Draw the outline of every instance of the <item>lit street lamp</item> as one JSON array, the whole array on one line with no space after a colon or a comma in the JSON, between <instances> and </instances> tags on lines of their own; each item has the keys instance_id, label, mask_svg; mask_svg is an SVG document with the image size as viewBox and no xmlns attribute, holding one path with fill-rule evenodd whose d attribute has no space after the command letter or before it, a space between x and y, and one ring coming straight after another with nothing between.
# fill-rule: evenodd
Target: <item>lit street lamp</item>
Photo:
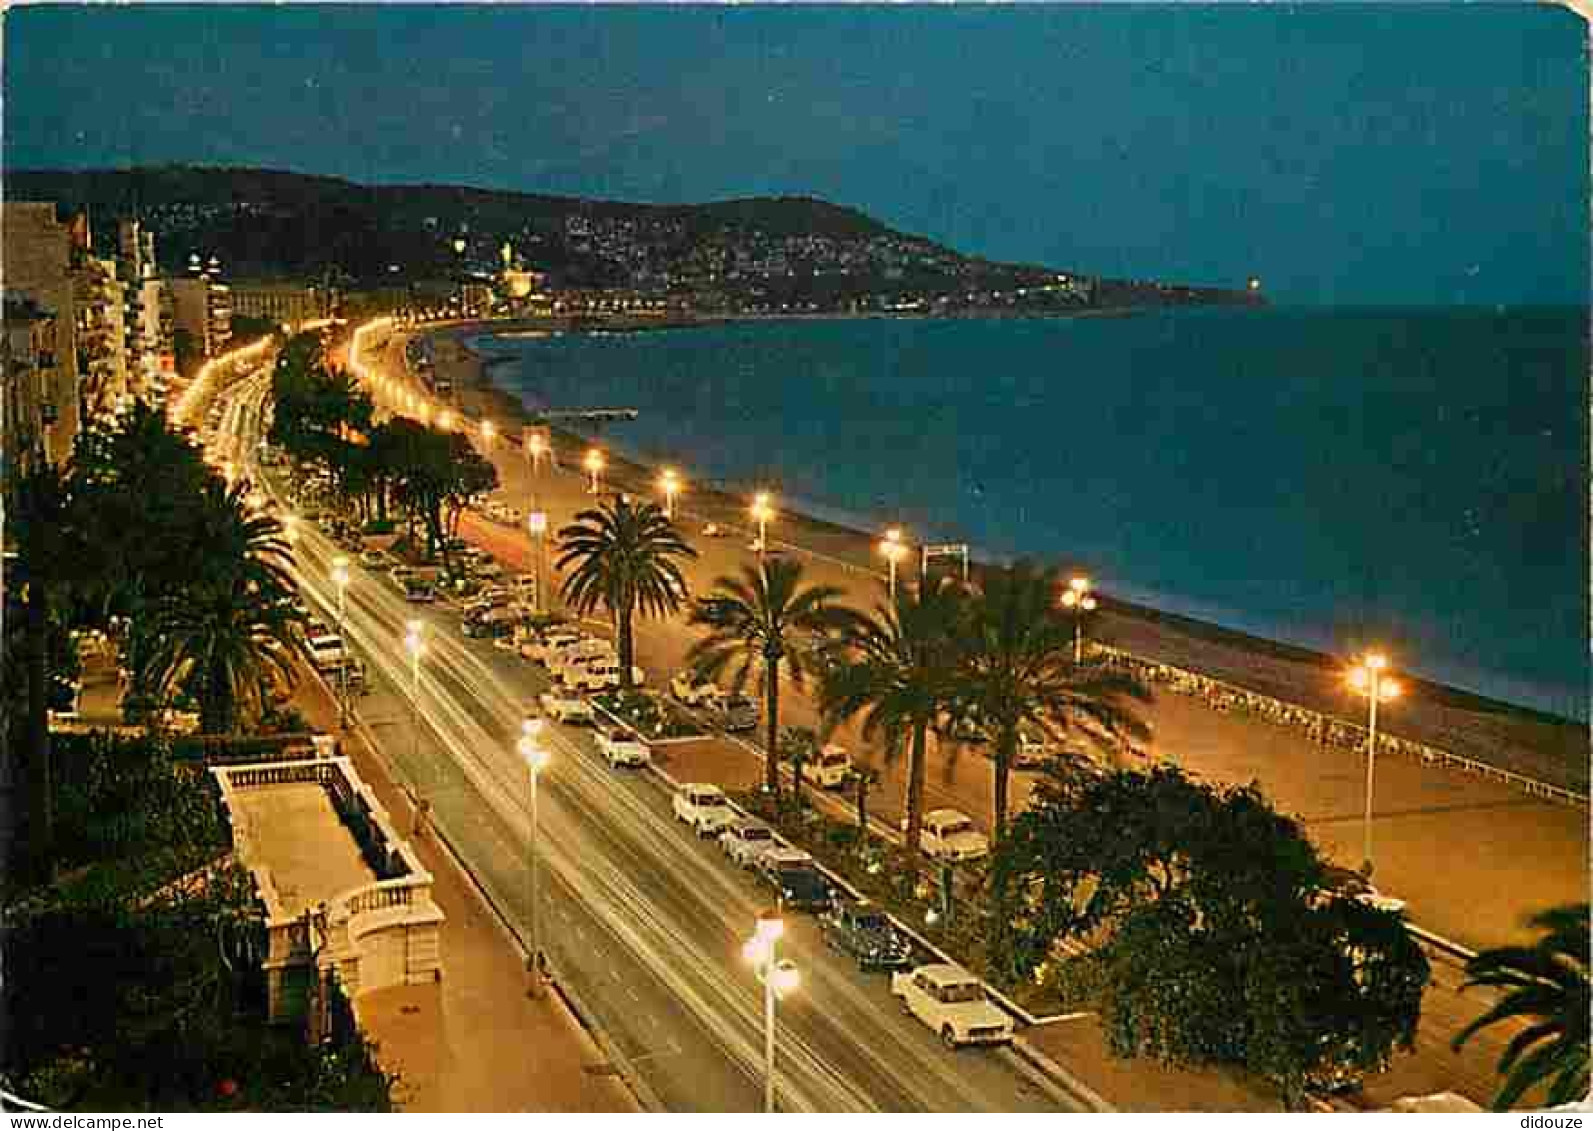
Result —
<instances>
[{"instance_id":1,"label":"lit street lamp","mask_svg":"<svg viewBox=\"0 0 1593 1131\"><path fill-rule=\"evenodd\" d=\"M331 577L337 587L338 597L338 634L342 651L339 669L339 726L346 730L349 724L347 679L350 651L345 629L346 621L346 592L350 579L348 558L340 555L333 558Z\"/></svg>"},{"instance_id":2,"label":"lit street lamp","mask_svg":"<svg viewBox=\"0 0 1593 1131\"><path fill-rule=\"evenodd\" d=\"M892 528L886 531L878 546L879 552L887 559L889 567L888 592L893 603L896 595L898 563L907 552L907 548L902 540L902 531L898 528Z\"/></svg>"},{"instance_id":3,"label":"lit street lamp","mask_svg":"<svg viewBox=\"0 0 1593 1131\"><path fill-rule=\"evenodd\" d=\"M1090 578L1080 576L1070 579L1069 588L1062 596L1062 605L1075 611L1075 665L1082 663L1082 629L1083 615L1096 609L1097 605L1096 599L1091 594L1092 584Z\"/></svg>"},{"instance_id":4,"label":"lit street lamp","mask_svg":"<svg viewBox=\"0 0 1593 1131\"><path fill-rule=\"evenodd\" d=\"M518 751L527 766L530 790L532 835L531 840L530 867L532 943L528 957L528 997L540 998L543 993L541 931L542 914L539 885L539 829L538 784L541 773L549 762L549 752L537 741L543 725L541 718L526 718L522 724L522 735L517 745Z\"/></svg>"},{"instance_id":5,"label":"lit street lamp","mask_svg":"<svg viewBox=\"0 0 1593 1131\"><path fill-rule=\"evenodd\" d=\"M484 420L480 426L480 433L484 448L489 457L492 451L496 430L494 424L489 420Z\"/></svg>"},{"instance_id":6,"label":"lit street lamp","mask_svg":"<svg viewBox=\"0 0 1593 1131\"><path fill-rule=\"evenodd\" d=\"M542 457L546 454L546 439L539 433L533 433L529 438L527 445L528 454L532 462L532 469L533 475L539 474Z\"/></svg>"},{"instance_id":7,"label":"lit street lamp","mask_svg":"<svg viewBox=\"0 0 1593 1131\"><path fill-rule=\"evenodd\" d=\"M411 746L412 764L412 773L418 768L418 760L420 721L420 660L425 650L425 645L422 637L423 623L419 620L408 621L405 644L411 658L412 694L412 742Z\"/></svg>"},{"instance_id":8,"label":"lit street lamp","mask_svg":"<svg viewBox=\"0 0 1593 1131\"><path fill-rule=\"evenodd\" d=\"M771 498L768 492L758 492L755 497L750 510L751 515L758 524L757 550L761 561L767 549L767 523L774 517L774 513L771 502Z\"/></svg>"},{"instance_id":9,"label":"lit street lamp","mask_svg":"<svg viewBox=\"0 0 1593 1131\"><path fill-rule=\"evenodd\" d=\"M584 466L590 476L589 493L596 495L600 492L600 477L605 465L603 453L598 449L594 447L588 449L584 459Z\"/></svg>"},{"instance_id":10,"label":"lit street lamp","mask_svg":"<svg viewBox=\"0 0 1593 1131\"><path fill-rule=\"evenodd\" d=\"M682 487L677 473L672 468L666 468L662 471L659 481L659 486L665 496L665 515L667 519L673 520L675 514L674 509L675 497Z\"/></svg>"},{"instance_id":11,"label":"lit street lamp","mask_svg":"<svg viewBox=\"0 0 1593 1131\"><path fill-rule=\"evenodd\" d=\"M765 1011L765 1084L764 1113L775 1112L775 1072L776 1000L794 991L800 983L800 974L793 962L777 959L777 943L784 931L784 922L775 911L760 912L754 935L743 945L743 956L755 969L764 987Z\"/></svg>"},{"instance_id":12,"label":"lit street lamp","mask_svg":"<svg viewBox=\"0 0 1593 1131\"><path fill-rule=\"evenodd\" d=\"M447 431L451 430L453 423L453 415L451 411L447 409L443 409L438 416L438 426L440 430Z\"/></svg>"},{"instance_id":13,"label":"lit street lamp","mask_svg":"<svg viewBox=\"0 0 1593 1131\"><path fill-rule=\"evenodd\" d=\"M1378 704L1383 701L1391 701L1400 694L1401 688L1397 681L1384 674L1388 662L1384 654L1369 653L1349 672L1348 683L1357 693L1366 696L1369 702L1369 713L1366 778L1363 823L1363 875L1370 877L1373 868L1372 851L1372 825L1374 773L1377 736Z\"/></svg>"},{"instance_id":14,"label":"lit street lamp","mask_svg":"<svg viewBox=\"0 0 1593 1131\"><path fill-rule=\"evenodd\" d=\"M547 513L539 509L534 509L527 515L528 529L534 543L533 603L536 613L544 612L542 595L545 555L545 537L548 525Z\"/></svg>"}]
</instances>

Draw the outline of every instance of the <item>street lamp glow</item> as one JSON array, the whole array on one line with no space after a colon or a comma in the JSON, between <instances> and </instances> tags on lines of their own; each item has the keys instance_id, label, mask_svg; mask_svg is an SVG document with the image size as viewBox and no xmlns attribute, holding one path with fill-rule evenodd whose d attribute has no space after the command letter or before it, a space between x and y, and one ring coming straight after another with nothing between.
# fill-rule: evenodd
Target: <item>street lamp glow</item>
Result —
<instances>
[{"instance_id":1,"label":"street lamp glow","mask_svg":"<svg viewBox=\"0 0 1593 1131\"><path fill-rule=\"evenodd\" d=\"M539 775L548 764L550 759L549 752L534 739L530 734L522 736L517 743L517 749L528 768L534 775Z\"/></svg>"},{"instance_id":2,"label":"street lamp glow","mask_svg":"<svg viewBox=\"0 0 1593 1131\"><path fill-rule=\"evenodd\" d=\"M1070 579L1068 590L1062 595L1061 602L1064 607L1075 611L1075 664L1082 663L1082 614L1094 611L1097 607L1097 601L1092 594L1093 582L1086 576L1076 576Z\"/></svg>"},{"instance_id":3,"label":"street lamp glow","mask_svg":"<svg viewBox=\"0 0 1593 1131\"><path fill-rule=\"evenodd\" d=\"M672 520L674 516L674 501L681 488L681 483L677 474L672 468L664 468L660 476L659 486L665 497L665 516Z\"/></svg>"},{"instance_id":4,"label":"street lamp glow","mask_svg":"<svg viewBox=\"0 0 1593 1131\"><path fill-rule=\"evenodd\" d=\"M541 458L546 453L546 441L543 435L539 433L533 433L528 440L528 452L533 464L533 473L539 471Z\"/></svg>"},{"instance_id":5,"label":"street lamp glow","mask_svg":"<svg viewBox=\"0 0 1593 1131\"><path fill-rule=\"evenodd\" d=\"M483 420L480 426L480 432L484 445L490 453L496 433L495 425L489 420Z\"/></svg>"},{"instance_id":6,"label":"street lamp glow","mask_svg":"<svg viewBox=\"0 0 1593 1131\"><path fill-rule=\"evenodd\" d=\"M778 999L795 990L801 979L795 965L788 960L778 960L777 943L784 933L784 922L777 911L760 912L753 936L742 947L743 956L756 970L764 988L765 1042L765 1074L764 1111L771 1114L775 1109L776 1003Z\"/></svg>"},{"instance_id":7,"label":"street lamp glow","mask_svg":"<svg viewBox=\"0 0 1593 1131\"><path fill-rule=\"evenodd\" d=\"M887 559L889 570L888 590L893 601L896 593L898 564L908 551L902 539L902 531L898 528L892 527L885 532L878 546L878 551Z\"/></svg>"},{"instance_id":8,"label":"street lamp glow","mask_svg":"<svg viewBox=\"0 0 1593 1131\"><path fill-rule=\"evenodd\" d=\"M774 516L771 495L767 492L757 492L750 508L750 514L758 524L758 530L757 549L761 559L767 548L767 524Z\"/></svg>"},{"instance_id":9,"label":"street lamp glow","mask_svg":"<svg viewBox=\"0 0 1593 1131\"><path fill-rule=\"evenodd\" d=\"M584 459L583 465L591 477L589 491L594 495L600 492L600 477L605 465L605 459L601 450L595 447L587 449Z\"/></svg>"},{"instance_id":10,"label":"street lamp glow","mask_svg":"<svg viewBox=\"0 0 1593 1131\"><path fill-rule=\"evenodd\" d=\"M451 429L453 422L453 413L449 410L445 409L440 412L438 419L438 427L442 430L446 431Z\"/></svg>"},{"instance_id":11,"label":"street lamp glow","mask_svg":"<svg viewBox=\"0 0 1593 1131\"><path fill-rule=\"evenodd\" d=\"M1373 794L1377 741L1378 703L1392 701L1401 694L1401 686L1395 679L1384 674L1390 663L1383 653L1372 652L1365 655L1357 665L1350 670L1347 681L1351 688L1368 699L1368 727L1367 760L1363 820L1363 853L1362 874L1369 877L1373 870L1372 832Z\"/></svg>"}]
</instances>

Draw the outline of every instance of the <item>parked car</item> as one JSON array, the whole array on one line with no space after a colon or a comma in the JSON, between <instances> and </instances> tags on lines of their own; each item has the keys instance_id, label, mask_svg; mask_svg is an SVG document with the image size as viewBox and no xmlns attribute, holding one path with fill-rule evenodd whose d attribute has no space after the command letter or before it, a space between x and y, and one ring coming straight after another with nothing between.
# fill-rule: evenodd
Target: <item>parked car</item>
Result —
<instances>
[{"instance_id":1,"label":"parked car","mask_svg":"<svg viewBox=\"0 0 1593 1131\"><path fill-rule=\"evenodd\" d=\"M500 564L487 555L483 555L472 566L473 573L479 578L487 580L495 580L501 578L504 572Z\"/></svg>"},{"instance_id":2,"label":"parked car","mask_svg":"<svg viewBox=\"0 0 1593 1131\"><path fill-rule=\"evenodd\" d=\"M912 946L908 939L880 909L865 901L836 901L820 918L821 931L826 942L832 949L851 956L862 969L904 969L912 962Z\"/></svg>"},{"instance_id":3,"label":"parked car","mask_svg":"<svg viewBox=\"0 0 1593 1131\"><path fill-rule=\"evenodd\" d=\"M844 747L830 743L802 763L802 776L804 780L824 789L838 788L846 783L852 770L850 759Z\"/></svg>"},{"instance_id":4,"label":"parked car","mask_svg":"<svg viewBox=\"0 0 1593 1131\"><path fill-rule=\"evenodd\" d=\"M744 868L753 867L758 856L777 842L771 827L757 820L742 818L733 821L726 825L719 839L720 847L731 861Z\"/></svg>"},{"instance_id":5,"label":"parked car","mask_svg":"<svg viewBox=\"0 0 1593 1131\"><path fill-rule=\"evenodd\" d=\"M432 585L429 581L422 578L412 576L403 583L405 600L412 603L429 603L435 600L435 593Z\"/></svg>"},{"instance_id":6,"label":"parked car","mask_svg":"<svg viewBox=\"0 0 1593 1131\"><path fill-rule=\"evenodd\" d=\"M651 755L648 746L625 728L612 727L601 729L597 734L597 744L600 751L611 766L645 766L650 760Z\"/></svg>"},{"instance_id":7,"label":"parked car","mask_svg":"<svg viewBox=\"0 0 1593 1131\"><path fill-rule=\"evenodd\" d=\"M620 668L617 662L611 658L599 658L588 664L577 665L563 669L560 678L570 689L592 693L613 689L620 686ZM631 670L632 686L642 686L645 682L645 672L639 667L633 665Z\"/></svg>"},{"instance_id":8,"label":"parked car","mask_svg":"<svg viewBox=\"0 0 1593 1131\"><path fill-rule=\"evenodd\" d=\"M583 722L589 724L593 723L594 717L591 704L581 697L556 690L550 690L539 696L539 702L544 713L550 718L562 723Z\"/></svg>"},{"instance_id":9,"label":"parked car","mask_svg":"<svg viewBox=\"0 0 1593 1131\"><path fill-rule=\"evenodd\" d=\"M676 818L689 825L701 836L717 836L735 819L735 815L722 791L716 785L701 783L686 783L679 788L673 798L673 807Z\"/></svg>"},{"instance_id":10,"label":"parked car","mask_svg":"<svg viewBox=\"0 0 1593 1131\"><path fill-rule=\"evenodd\" d=\"M802 911L821 912L828 910L833 903L834 895L827 880L812 862L786 866L770 867L767 852L760 868L765 878L775 890L780 907Z\"/></svg>"},{"instance_id":11,"label":"parked car","mask_svg":"<svg viewBox=\"0 0 1593 1131\"><path fill-rule=\"evenodd\" d=\"M811 866L814 862L813 857L805 851L777 841L756 855L753 862L754 869L767 880L771 873L780 869L807 865Z\"/></svg>"},{"instance_id":12,"label":"parked car","mask_svg":"<svg viewBox=\"0 0 1593 1131\"><path fill-rule=\"evenodd\" d=\"M582 634L573 628L557 627L538 634L536 639L530 646L526 657L545 665L550 664L552 655L562 646L582 639Z\"/></svg>"},{"instance_id":13,"label":"parked car","mask_svg":"<svg viewBox=\"0 0 1593 1131\"><path fill-rule=\"evenodd\" d=\"M921 843L924 854L932 859L959 861L978 859L989 853L988 839L976 829L971 818L955 809L936 809L924 815L921 832ZM907 824L904 819L901 826L904 832Z\"/></svg>"},{"instance_id":14,"label":"parked car","mask_svg":"<svg viewBox=\"0 0 1593 1131\"><path fill-rule=\"evenodd\" d=\"M307 637L307 645L312 665L319 671L326 672L334 670L345 661L345 649L342 637L335 633L319 631L311 634Z\"/></svg>"},{"instance_id":15,"label":"parked car","mask_svg":"<svg viewBox=\"0 0 1593 1131\"><path fill-rule=\"evenodd\" d=\"M757 701L745 694L730 694L721 698L718 714L723 729L732 733L756 729L760 720L760 711Z\"/></svg>"},{"instance_id":16,"label":"parked car","mask_svg":"<svg viewBox=\"0 0 1593 1131\"><path fill-rule=\"evenodd\" d=\"M409 579L415 576L415 569L407 564L399 563L392 566L388 572L392 580L402 588Z\"/></svg>"},{"instance_id":17,"label":"parked car","mask_svg":"<svg viewBox=\"0 0 1593 1131\"><path fill-rule=\"evenodd\" d=\"M367 568L380 568L387 562L387 555L379 549L365 549L359 556L360 563Z\"/></svg>"},{"instance_id":18,"label":"parked car","mask_svg":"<svg viewBox=\"0 0 1593 1131\"><path fill-rule=\"evenodd\" d=\"M950 963L935 963L891 975L891 992L900 1000L903 1011L917 1018L938 1034L948 1047L955 1048L970 1044L997 1044L1011 1042L1013 1028L1011 1018L987 999L983 985L968 970Z\"/></svg>"},{"instance_id":19,"label":"parked car","mask_svg":"<svg viewBox=\"0 0 1593 1131\"><path fill-rule=\"evenodd\" d=\"M723 696L720 689L713 681L699 680L691 671L684 671L675 675L670 682L670 694L679 702L689 707L711 707Z\"/></svg>"}]
</instances>

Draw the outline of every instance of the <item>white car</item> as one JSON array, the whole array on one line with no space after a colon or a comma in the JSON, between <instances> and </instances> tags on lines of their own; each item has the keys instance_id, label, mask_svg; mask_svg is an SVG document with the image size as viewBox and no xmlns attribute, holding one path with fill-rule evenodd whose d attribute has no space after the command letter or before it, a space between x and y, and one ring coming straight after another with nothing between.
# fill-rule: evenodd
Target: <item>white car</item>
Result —
<instances>
[{"instance_id":1,"label":"white car","mask_svg":"<svg viewBox=\"0 0 1593 1131\"><path fill-rule=\"evenodd\" d=\"M737 818L722 791L716 785L701 783L688 783L681 786L673 797L673 809L677 818L691 826L699 836L717 836Z\"/></svg>"},{"instance_id":2,"label":"white car","mask_svg":"<svg viewBox=\"0 0 1593 1131\"><path fill-rule=\"evenodd\" d=\"M719 840L720 847L731 861L744 868L751 868L763 852L776 844L774 832L767 824L751 819L738 819L725 826Z\"/></svg>"},{"instance_id":3,"label":"white car","mask_svg":"<svg viewBox=\"0 0 1593 1131\"><path fill-rule=\"evenodd\" d=\"M970 1044L995 1044L1011 1042L1013 1032L1012 1018L988 1000L982 985L969 971L947 962L918 967L914 971L893 973L890 992L900 1000L903 1011L917 1018L938 1034L948 1047L955 1048Z\"/></svg>"},{"instance_id":4,"label":"white car","mask_svg":"<svg viewBox=\"0 0 1593 1131\"><path fill-rule=\"evenodd\" d=\"M781 870L814 865L814 858L807 852L789 845L776 842L753 856L751 862L753 867L765 874Z\"/></svg>"},{"instance_id":5,"label":"white car","mask_svg":"<svg viewBox=\"0 0 1593 1131\"><path fill-rule=\"evenodd\" d=\"M527 658L545 665L549 663L553 654L559 647L582 639L581 634L572 629L562 628L543 633L528 645L528 650L523 650L522 654Z\"/></svg>"},{"instance_id":6,"label":"white car","mask_svg":"<svg viewBox=\"0 0 1593 1131\"><path fill-rule=\"evenodd\" d=\"M852 770L852 765L844 747L834 744L828 744L802 764L802 776L805 781L824 789L837 788L845 784Z\"/></svg>"},{"instance_id":7,"label":"white car","mask_svg":"<svg viewBox=\"0 0 1593 1131\"><path fill-rule=\"evenodd\" d=\"M591 657L611 656L615 654L614 647L609 641L592 637L577 636L564 638L543 649L543 661L550 670L555 672L575 661Z\"/></svg>"},{"instance_id":8,"label":"white car","mask_svg":"<svg viewBox=\"0 0 1593 1131\"><path fill-rule=\"evenodd\" d=\"M971 818L955 809L936 809L924 815L921 832L921 844L924 854L932 859L962 861L978 859L989 853L989 840L976 829ZM905 819L901 828L906 831Z\"/></svg>"},{"instance_id":9,"label":"white car","mask_svg":"<svg viewBox=\"0 0 1593 1131\"><path fill-rule=\"evenodd\" d=\"M600 751L611 766L646 766L650 760L650 751L646 744L624 728L613 727L600 730L597 736L597 744Z\"/></svg>"},{"instance_id":10,"label":"white car","mask_svg":"<svg viewBox=\"0 0 1593 1131\"><path fill-rule=\"evenodd\" d=\"M345 657L345 649L342 637L332 632L313 633L306 638L312 665L320 671L325 672L335 670L343 664Z\"/></svg>"},{"instance_id":11,"label":"white car","mask_svg":"<svg viewBox=\"0 0 1593 1131\"><path fill-rule=\"evenodd\" d=\"M560 674L560 679L569 689L591 693L611 690L620 686L620 667L613 658L600 658L588 664L580 664L564 669ZM633 665L631 671L633 686L642 686L645 682L645 672L639 667Z\"/></svg>"},{"instance_id":12,"label":"white car","mask_svg":"<svg viewBox=\"0 0 1593 1131\"><path fill-rule=\"evenodd\" d=\"M586 700L578 696L550 689L539 697L539 702L544 713L550 718L562 723L584 722L590 725L594 720L592 707Z\"/></svg>"},{"instance_id":13,"label":"white car","mask_svg":"<svg viewBox=\"0 0 1593 1131\"><path fill-rule=\"evenodd\" d=\"M711 681L699 682L693 673L684 670L673 677L670 683L670 693L676 700L689 707L712 707L722 695L720 688Z\"/></svg>"}]
</instances>

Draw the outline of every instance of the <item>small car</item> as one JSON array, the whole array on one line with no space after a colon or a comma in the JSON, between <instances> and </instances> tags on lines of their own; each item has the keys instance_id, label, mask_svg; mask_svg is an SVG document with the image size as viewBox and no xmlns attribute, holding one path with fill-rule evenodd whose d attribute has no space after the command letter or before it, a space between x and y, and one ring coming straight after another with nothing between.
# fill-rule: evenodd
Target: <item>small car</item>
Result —
<instances>
[{"instance_id":1,"label":"small car","mask_svg":"<svg viewBox=\"0 0 1593 1131\"><path fill-rule=\"evenodd\" d=\"M581 697L550 689L539 697L539 702L544 713L550 718L562 723L584 722L590 725L594 720L592 705Z\"/></svg>"},{"instance_id":2,"label":"small car","mask_svg":"<svg viewBox=\"0 0 1593 1131\"><path fill-rule=\"evenodd\" d=\"M974 860L989 855L989 840L976 829L971 818L955 809L936 809L924 815L921 832L921 844L924 854L931 859L954 861ZM906 830L906 822L904 818L901 829Z\"/></svg>"},{"instance_id":3,"label":"small car","mask_svg":"<svg viewBox=\"0 0 1593 1131\"><path fill-rule=\"evenodd\" d=\"M821 933L831 949L853 957L863 970L880 969L894 970L906 968L912 962L912 948L909 940L880 909L864 901L845 900L836 902L820 916Z\"/></svg>"},{"instance_id":4,"label":"small car","mask_svg":"<svg viewBox=\"0 0 1593 1131\"><path fill-rule=\"evenodd\" d=\"M418 577L410 577L403 583L405 600L412 603L428 603L435 600L435 590L429 581Z\"/></svg>"},{"instance_id":5,"label":"small car","mask_svg":"<svg viewBox=\"0 0 1593 1131\"><path fill-rule=\"evenodd\" d=\"M670 683L670 695L679 702L689 707L712 707L722 695L720 688L711 681L699 680L691 671L683 671L674 676Z\"/></svg>"},{"instance_id":6,"label":"small car","mask_svg":"<svg viewBox=\"0 0 1593 1131\"><path fill-rule=\"evenodd\" d=\"M676 818L691 826L699 836L718 836L736 817L722 791L715 785L704 783L686 783L681 786L674 796L672 804Z\"/></svg>"},{"instance_id":7,"label":"small car","mask_svg":"<svg viewBox=\"0 0 1593 1131\"><path fill-rule=\"evenodd\" d=\"M903 1011L917 1018L938 1034L947 1046L954 1049L970 1044L998 1044L1011 1042L1013 1029L1012 1018L988 1000L983 985L966 969L950 963L937 963L918 967L910 972L893 973L890 992L900 1000Z\"/></svg>"},{"instance_id":8,"label":"small car","mask_svg":"<svg viewBox=\"0 0 1593 1131\"><path fill-rule=\"evenodd\" d=\"M601 729L597 736L597 746L611 767L630 766L638 767L647 765L651 757L651 752L645 743L628 731L619 727Z\"/></svg>"},{"instance_id":9,"label":"small car","mask_svg":"<svg viewBox=\"0 0 1593 1131\"><path fill-rule=\"evenodd\" d=\"M760 720L759 706L753 698L744 694L729 694L720 699L718 714L719 720L724 730L732 733L756 729Z\"/></svg>"},{"instance_id":10,"label":"small car","mask_svg":"<svg viewBox=\"0 0 1593 1131\"><path fill-rule=\"evenodd\" d=\"M805 781L824 789L839 788L845 784L851 773L852 765L844 747L832 743L825 746L802 764L802 776Z\"/></svg>"},{"instance_id":11,"label":"small car","mask_svg":"<svg viewBox=\"0 0 1593 1131\"><path fill-rule=\"evenodd\" d=\"M726 825L719 839L720 847L731 861L744 868L754 867L758 857L766 850L776 844L775 836L772 828L760 821L745 818L735 820Z\"/></svg>"},{"instance_id":12,"label":"small car","mask_svg":"<svg viewBox=\"0 0 1593 1131\"><path fill-rule=\"evenodd\" d=\"M763 867L763 875L774 889L780 906L800 911L821 912L828 910L833 903L834 895L827 880L811 862L783 867Z\"/></svg>"},{"instance_id":13,"label":"small car","mask_svg":"<svg viewBox=\"0 0 1593 1131\"><path fill-rule=\"evenodd\" d=\"M365 549L359 556L360 563L367 568L381 568L387 560L387 556L383 551L376 549Z\"/></svg>"}]
</instances>

